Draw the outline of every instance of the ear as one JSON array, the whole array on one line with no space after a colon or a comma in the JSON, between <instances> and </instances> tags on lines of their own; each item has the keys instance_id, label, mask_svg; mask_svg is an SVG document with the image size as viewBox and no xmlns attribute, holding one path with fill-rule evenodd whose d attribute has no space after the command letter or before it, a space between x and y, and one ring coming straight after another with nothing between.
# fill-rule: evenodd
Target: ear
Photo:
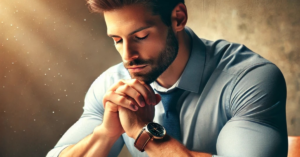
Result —
<instances>
[{"instance_id":1,"label":"ear","mask_svg":"<svg viewBox=\"0 0 300 157\"><path fill-rule=\"evenodd\" d=\"M174 31L174 32L178 32L183 30L187 22L188 17L187 13L187 9L185 5L183 3L179 3L173 10L171 15L172 27Z\"/></svg>"}]
</instances>

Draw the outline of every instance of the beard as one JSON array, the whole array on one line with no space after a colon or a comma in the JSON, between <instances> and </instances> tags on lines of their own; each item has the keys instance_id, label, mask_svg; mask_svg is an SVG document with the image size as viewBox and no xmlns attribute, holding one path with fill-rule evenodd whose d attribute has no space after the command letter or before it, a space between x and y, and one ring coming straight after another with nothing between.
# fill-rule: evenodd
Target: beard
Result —
<instances>
[{"instance_id":1,"label":"beard","mask_svg":"<svg viewBox=\"0 0 300 157\"><path fill-rule=\"evenodd\" d=\"M145 73L139 72L141 73L130 73L131 78L137 79L146 83L147 84L149 84L156 80L171 64L175 59L177 56L179 47L178 45L178 41L171 27L169 27L167 36L166 40L166 44L159 54L157 58L145 60L139 59L134 60L129 62L123 63L125 67L129 66L138 65L144 65L146 64L152 68L149 72Z\"/></svg>"}]
</instances>

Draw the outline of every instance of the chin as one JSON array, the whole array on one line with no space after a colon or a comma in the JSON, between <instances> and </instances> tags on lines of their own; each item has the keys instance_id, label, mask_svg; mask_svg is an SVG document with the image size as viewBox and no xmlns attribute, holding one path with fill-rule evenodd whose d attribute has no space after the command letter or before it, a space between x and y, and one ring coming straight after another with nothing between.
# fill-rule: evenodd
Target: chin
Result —
<instances>
[{"instance_id":1,"label":"chin","mask_svg":"<svg viewBox=\"0 0 300 157\"><path fill-rule=\"evenodd\" d=\"M149 85L150 84L156 80L156 78L153 78L153 75L152 77L148 75L135 75L131 74L131 78L134 79L138 79L136 80L142 81Z\"/></svg>"},{"instance_id":2,"label":"chin","mask_svg":"<svg viewBox=\"0 0 300 157\"><path fill-rule=\"evenodd\" d=\"M150 84L156 80L163 72L166 69L162 68L153 68L153 69L147 72L134 73L130 73L131 77L131 78L139 80L145 82L146 84Z\"/></svg>"}]
</instances>

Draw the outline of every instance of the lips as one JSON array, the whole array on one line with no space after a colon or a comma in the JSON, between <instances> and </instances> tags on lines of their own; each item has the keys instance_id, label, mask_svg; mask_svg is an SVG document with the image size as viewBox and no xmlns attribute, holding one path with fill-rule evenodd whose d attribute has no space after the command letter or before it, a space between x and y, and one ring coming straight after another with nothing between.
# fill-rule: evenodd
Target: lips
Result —
<instances>
[{"instance_id":1,"label":"lips","mask_svg":"<svg viewBox=\"0 0 300 157\"><path fill-rule=\"evenodd\" d=\"M126 67L130 72L140 72L148 65L142 65L138 66L134 66Z\"/></svg>"}]
</instances>

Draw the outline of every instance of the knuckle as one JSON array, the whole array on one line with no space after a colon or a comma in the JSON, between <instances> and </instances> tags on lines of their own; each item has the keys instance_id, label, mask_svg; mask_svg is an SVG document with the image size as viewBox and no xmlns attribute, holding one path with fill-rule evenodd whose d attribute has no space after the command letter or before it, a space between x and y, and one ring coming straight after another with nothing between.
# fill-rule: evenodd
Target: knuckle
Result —
<instances>
[{"instance_id":1,"label":"knuckle","mask_svg":"<svg viewBox=\"0 0 300 157\"><path fill-rule=\"evenodd\" d=\"M136 84L140 82L136 79L133 79L133 84Z\"/></svg>"},{"instance_id":2,"label":"knuckle","mask_svg":"<svg viewBox=\"0 0 300 157\"><path fill-rule=\"evenodd\" d=\"M106 92L103 98L104 100L108 99L109 93L110 92Z\"/></svg>"},{"instance_id":3,"label":"knuckle","mask_svg":"<svg viewBox=\"0 0 300 157\"><path fill-rule=\"evenodd\" d=\"M138 92L136 92L136 98L140 100L142 97L142 95Z\"/></svg>"},{"instance_id":4,"label":"knuckle","mask_svg":"<svg viewBox=\"0 0 300 157\"><path fill-rule=\"evenodd\" d=\"M109 101L106 101L105 105L107 106L111 106L113 104Z\"/></svg>"},{"instance_id":5,"label":"knuckle","mask_svg":"<svg viewBox=\"0 0 300 157\"><path fill-rule=\"evenodd\" d=\"M126 84L125 83L124 88L125 90L129 90L130 86Z\"/></svg>"},{"instance_id":6,"label":"knuckle","mask_svg":"<svg viewBox=\"0 0 300 157\"><path fill-rule=\"evenodd\" d=\"M124 79L121 79L117 82L122 83L123 83L127 80Z\"/></svg>"},{"instance_id":7,"label":"knuckle","mask_svg":"<svg viewBox=\"0 0 300 157\"><path fill-rule=\"evenodd\" d=\"M125 103L127 99L123 96L121 96L120 100L119 98L120 103Z\"/></svg>"},{"instance_id":8,"label":"knuckle","mask_svg":"<svg viewBox=\"0 0 300 157\"><path fill-rule=\"evenodd\" d=\"M110 101L106 101L104 105L104 108L108 108L112 106L112 103Z\"/></svg>"},{"instance_id":9,"label":"knuckle","mask_svg":"<svg viewBox=\"0 0 300 157\"><path fill-rule=\"evenodd\" d=\"M119 80L116 85L117 86L121 86L125 83L124 82L123 80Z\"/></svg>"},{"instance_id":10,"label":"knuckle","mask_svg":"<svg viewBox=\"0 0 300 157\"><path fill-rule=\"evenodd\" d=\"M121 85L123 85L127 83L129 81L125 79L122 79L119 81Z\"/></svg>"},{"instance_id":11,"label":"knuckle","mask_svg":"<svg viewBox=\"0 0 300 157\"><path fill-rule=\"evenodd\" d=\"M112 92L114 91L107 91L104 97L107 98L114 93Z\"/></svg>"},{"instance_id":12,"label":"knuckle","mask_svg":"<svg viewBox=\"0 0 300 157\"><path fill-rule=\"evenodd\" d=\"M139 81L139 83L143 84L141 85L145 85L147 84L143 81Z\"/></svg>"},{"instance_id":13,"label":"knuckle","mask_svg":"<svg viewBox=\"0 0 300 157\"><path fill-rule=\"evenodd\" d=\"M131 105L135 103L131 100L128 100L128 105Z\"/></svg>"},{"instance_id":14,"label":"knuckle","mask_svg":"<svg viewBox=\"0 0 300 157\"><path fill-rule=\"evenodd\" d=\"M120 86L114 91L119 92L123 91L123 90L122 86Z\"/></svg>"},{"instance_id":15,"label":"knuckle","mask_svg":"<svg viewBox=\"0 0 300 157\"><path fill-rule=\"evenodd\" d=\"M120 85L122 83L119 81L115 83L111 86L110 90L111 89L112 89Z\"/></svg>"}]
</instances>

